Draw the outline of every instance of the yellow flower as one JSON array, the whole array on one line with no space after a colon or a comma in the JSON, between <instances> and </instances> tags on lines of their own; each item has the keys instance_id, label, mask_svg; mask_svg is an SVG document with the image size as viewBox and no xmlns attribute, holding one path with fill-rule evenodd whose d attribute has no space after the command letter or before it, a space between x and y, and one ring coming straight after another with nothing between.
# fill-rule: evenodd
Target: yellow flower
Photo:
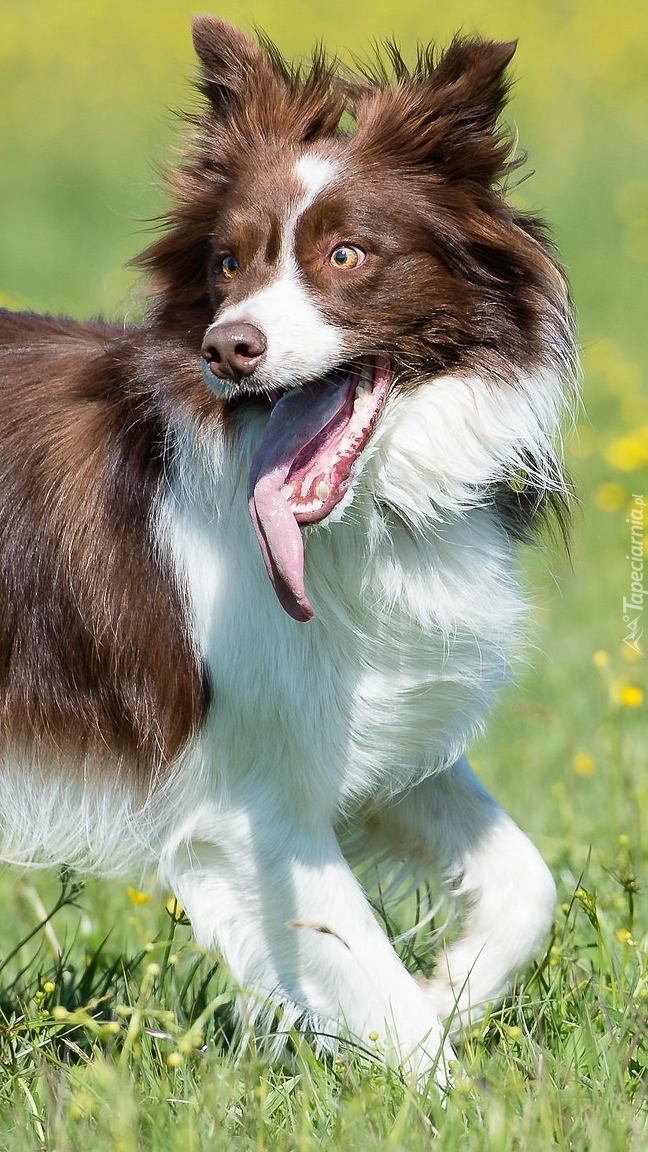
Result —
<instances>
[{"instance_id":1,"label":"yellow flower","mask_svg":"<svg viewBox=\"0 0 648 1152\"><path fill-rule=\"evenodd\" d=\"M54 992L56 987L55 983L51 981L45 981L42 986L44 992L50 994Z\"/></svg>"},{"instance_id":2,"label":"yellow flower","mask_svg":"<svg viewBox=\"0 0 648 1152\"><path fill-rule=\"evenodd\" d=\"M630 945L634 943L631 933L628 929L623 928L618 930L615 934L618 941L623 944L630 944Z\"/></svg>"},{"instance_id":3,"label":"yellow flower","mask_svg":"<svg viewBox=\"0 0 648 1152\"><path fill-rule=\"evenodd\" d=\"M595 769L595 764L594 759L590 753L584 751L580 751L575 754L573 758L573 766L577 774L583 777L588 777L592 775Z\"/></svg>"},{"instance_id":4,"label":"yellow flower","mask_svg":"<svg viewBox=\"0 0 648 1152\"><path fill-rule=\"evenodd\" d=\"M624 436L611 441L604 452L605 460L618 470L629 472L638 470L648 462L648 457L645 446L640 438L636 436Z\"/></svg>"},{"instance_id":5,"label":"yellow flower","mask_svg":"<svg viewBox=\"0 0 648 1152\"><path fill-rule=\"evenodd\" d=\"M612 512L617 511L622 508L626 500L626 494L623 488L618 484L614 482L606 482L599 485L595 490L594 497L596 503L598 507L607 512Z\"/></svg>"},{"instance_id":6,"label":"yellow flower","mask_svg":"<svg viewBox=\"0 0 648 1152\"><path fill-rule=\"evenodd\" d=\"M175 896L170 896L167 900L165 906L167 912L175 921L179 921L182 917L184 913L183 907Z\"/></svg>"},{"instance_id":7,"label":"yellow flower","mask_svg":"<svg viewBox=\"0 0 648 1152\"><path fill-rule=\"evenodd\" d=\"M135 905L142 905L148 903L151 899L151 894L127 886L127 893L130 901Z\"/></svg>"},{"instance_id":8,"label":"yellow flower","mask_svg":"<svg viewBox=\"0 0 648 1152\"><path fill-rule=\"evenodd\" d=\"M593 657L593 662L596 667L600 669L606 667L609 663L609 654L604 650L599 649L594 652Z\"/></svg>"},{"instance_id":9,"label":"yellow flower","mask_svg":"<svg viewBox=\"0 0 648 1152\"><path fill-rule=\"evenodd\" d=\"M643 693L642 689L634 685L622 685L619 690L619 700L621 704L627 707L634 708L639 707L643 701Z\"/></svg>"}]
</instances>

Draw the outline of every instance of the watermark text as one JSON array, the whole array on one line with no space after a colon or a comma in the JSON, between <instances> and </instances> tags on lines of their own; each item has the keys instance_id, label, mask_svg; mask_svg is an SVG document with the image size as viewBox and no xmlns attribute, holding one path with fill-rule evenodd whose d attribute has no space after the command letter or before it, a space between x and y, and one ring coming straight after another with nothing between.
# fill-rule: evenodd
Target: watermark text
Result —
<instances>
[{"instance_id":1,"label":"watermark text","mask_svg":"<svg viewBox=\"0 0 648 1152\"><path fill-rule=\"evenodd\" d=\"M644 588L644 523L645 501L643 495L633 494L633 504L630 510L630 514L626 521L630 527L630 552L625 556L630 566L630 596L623 596L623 621L626 633L622 642L641 655L640 641L643 634L641 619L644 608L644 598L648 593L648 589Z\"/></svg>"}]
</instances>

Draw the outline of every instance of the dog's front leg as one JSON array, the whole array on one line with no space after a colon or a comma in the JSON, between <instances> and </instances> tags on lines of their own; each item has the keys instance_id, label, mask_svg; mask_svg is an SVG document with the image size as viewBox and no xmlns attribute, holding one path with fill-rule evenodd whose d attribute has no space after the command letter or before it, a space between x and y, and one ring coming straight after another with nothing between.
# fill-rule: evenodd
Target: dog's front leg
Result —
<instances>
[{"instance_id":1,"label":"dog's front leg","mask_svg":"<svg viewBox=\"0 0 648 1152\"><path fill-rule=\"evenodd\" d=\"M443 1031L433 1001L406 971L375 919L361 889L343 857L331 827L296 828L292 818L283 818L260 802L254 809L266 815L258 824L250 810L206 811L164 853L160 878L172 887L188 914L199 944L219 949L240 991L244 1012L252 1023L274 1005L285 1007L288 1026L295 1021L316 1032L348 1038L419 1078L437 1068L437 1080L443 1083L450 1046L443 1043Z\"/></svg>"},{"instance_id":2,"label":"dog's front leg","mask_svg":"<svg viewBox=\"0 0 648 1152\"><path fill-rule=\"evenodd\" d=\"M422 984L441 1019L451 1021L450 1034L455 1036L462 1027L481 1018L488 1004L497 1002L509 992L515 978L541 948L551 926L556 900L555 882L536 848L485 790L462 757L452 768L427 778L398 801L366 819L364 852L409 860L417 878L440 877L453 900L459 903L460 928L456 939L440 950L434 975Z\"/></svg>"}]
</instances>

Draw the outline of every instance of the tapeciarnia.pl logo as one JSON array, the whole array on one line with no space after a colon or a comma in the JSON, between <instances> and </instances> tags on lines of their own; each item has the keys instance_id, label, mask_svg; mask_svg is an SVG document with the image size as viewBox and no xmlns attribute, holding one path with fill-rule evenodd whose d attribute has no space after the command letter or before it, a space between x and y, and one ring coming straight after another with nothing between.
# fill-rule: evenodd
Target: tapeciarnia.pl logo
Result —
<instances>
[{"instance_id":1,"label":"tapeciarnia.pl logo","mask_svg":"<svg viewBox=\"0 0 648 1152\"><path fill-rule=\"evenodd\" d=\"M633 494L633 505L626 521L630 526L630 551L626 558L630 564L631 594L623 597L623 621L626 627L626 635L622 641L641 655L640 640L644 631L640 624L640 619L644 609L644 598L648 593L648 589L644 589L643 583L644 573L644 513L645 503L643 495Z\"/></svg>"}]
</instances>

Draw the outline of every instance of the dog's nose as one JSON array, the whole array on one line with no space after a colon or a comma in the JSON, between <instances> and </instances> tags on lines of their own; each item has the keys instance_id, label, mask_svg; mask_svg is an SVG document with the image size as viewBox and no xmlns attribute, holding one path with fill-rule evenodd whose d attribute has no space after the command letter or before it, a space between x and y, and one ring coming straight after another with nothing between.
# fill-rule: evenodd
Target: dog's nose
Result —
<instances>
[{"instance_id":1,"label":"dog's nose","mask_svg":"<svg viewBox=\"0 0 648 1152\"><path fill-rule=\"evenodd\" d=\"M207 331L201 349L202 355L211 372L219 378L236 380L251 375L262 359L267 349L267 343L264 334L250 322L216 324Z\"/></svg>"}]
</instances>

